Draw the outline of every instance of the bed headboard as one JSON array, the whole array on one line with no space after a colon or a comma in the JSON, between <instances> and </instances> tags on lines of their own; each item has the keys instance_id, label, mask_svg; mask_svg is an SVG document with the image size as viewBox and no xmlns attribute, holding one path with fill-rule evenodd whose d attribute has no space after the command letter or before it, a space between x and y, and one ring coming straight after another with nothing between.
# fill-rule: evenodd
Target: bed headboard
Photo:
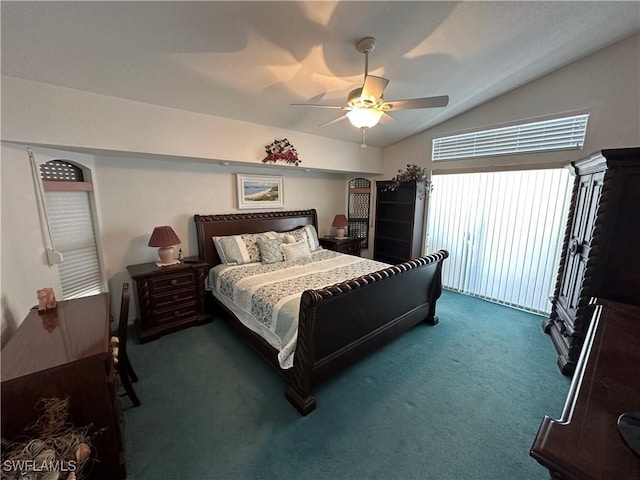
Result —
<instances>
[{"instance_id":1,"label":"bed headboard","mask_svg":"<svg viewBox=\"0 0 640 480\"><path fill-rule=\"evenodd\" d=\"M269 231L285 232L308 225L312 225L317 229L317 213L315 209L308 210L250 213L215 215L194 215L198 245L198 254L200 259L206 261L211 267L220 263L220 259L212 241L212 236L223 236L247 233L257 233Z\"/></svg>"}]
</instances>

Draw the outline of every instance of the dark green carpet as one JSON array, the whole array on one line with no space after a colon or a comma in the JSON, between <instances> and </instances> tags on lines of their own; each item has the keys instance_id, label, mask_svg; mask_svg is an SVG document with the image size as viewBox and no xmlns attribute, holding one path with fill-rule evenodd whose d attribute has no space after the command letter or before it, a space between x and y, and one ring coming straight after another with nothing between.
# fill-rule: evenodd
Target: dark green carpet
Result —
<instances>
[{"instance_id":1,"label":"dark green carpet","mask_svg":"<svg viewBox=\"0 0 640 480\"><path fill-rule=\"evenodd\" d=\"M560 416L570 382L557 371L555 352L549 339L540 329L541 317L451 292L444 292L437 309L441 322L436 326L420 325L392 343L315 389L317 409L304 418L284 399L284 382L220 321L172 334L150 343L130 345L130 357L141 381L134 385L143 405L134 410L123 396L128 473L131 480L200 479L383 479L486 480L547 479L547 473L528 453L543 415Z\"/></svg>"}]
</instances>

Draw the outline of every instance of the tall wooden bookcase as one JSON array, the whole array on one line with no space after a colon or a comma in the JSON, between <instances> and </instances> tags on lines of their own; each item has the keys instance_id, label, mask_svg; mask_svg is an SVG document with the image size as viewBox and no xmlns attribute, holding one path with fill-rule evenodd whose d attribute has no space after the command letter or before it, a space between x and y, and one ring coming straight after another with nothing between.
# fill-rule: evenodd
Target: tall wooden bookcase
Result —
<instances>
[{"instance_id":1,"label":"tall wooden bookcase","mask_svg":"<svg viewBox=\"0 0 640 480\"><path fill-rule=\"evenodd\" d=\"M563 374L570 375L574 372L593 313L591 299L596 297L640 306L640 148L603 150L571 165L575 178L574 186L550 317L543 322L543 330L549 334L558 355L557 363Z\"/></svg>"},{"instance_id":2,"label":"tall wooden bookcase","mask_svg":"<svg viewBox=\"0 0 640 480\"><path fill-rule=\"evenodd\" d=\"M374 240L374 259L380 261L393 264L401 263L422 255L425 205L425 187L424 182L404 182L394 191L389 190L390 181L376 181L375 235Z\"/></svg>"}]
</instances>

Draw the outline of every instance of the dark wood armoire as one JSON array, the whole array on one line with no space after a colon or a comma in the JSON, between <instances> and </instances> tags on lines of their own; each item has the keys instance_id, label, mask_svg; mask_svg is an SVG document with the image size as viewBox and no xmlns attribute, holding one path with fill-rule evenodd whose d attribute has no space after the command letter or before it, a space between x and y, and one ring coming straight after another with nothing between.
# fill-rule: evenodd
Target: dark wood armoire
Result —
<instances>
[{"instance_id":1,"label":"dark wood armoire","mask_svg":"<svg viewBox=\"0 0 640 480\"><path fill-rule=\"evenodd\" d=\"M558 365L563 374L570 375L574 372L594 309L590 302L591 298L596 297L640 306L640 148L603 150L579 161L573 162L570 167L575 176L574 185L550 317L543 322L543 330L549 334L558 355Z\"/></svg>"},{"instance_id":2,"label":"dark wood armoire","mask_svg":"<svg viewBox=\"0 0 640 480\"><path fill-rule=\"evenodd\" d=\"M399 187L395 190L389 190L390 181L377 181L374 248L374 259L383 262L395 264L422 256L425 206L425 183L412 181L400 183Z\"/></svg>"}]
</instances>

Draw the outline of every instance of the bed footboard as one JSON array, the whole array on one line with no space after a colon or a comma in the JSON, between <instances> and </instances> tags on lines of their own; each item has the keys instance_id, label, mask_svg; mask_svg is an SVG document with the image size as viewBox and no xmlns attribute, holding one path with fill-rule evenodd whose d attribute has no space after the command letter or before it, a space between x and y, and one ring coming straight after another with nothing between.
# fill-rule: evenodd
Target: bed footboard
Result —
<instances>
[{"instance_id":1,"label":"bed footboard","mask_svg":"<svg viewBox=\"0 0 640 480\"><path fill-rule=\"evenodd\" d=\"M433 325L438 322L435 312L436 302L441 294L441 275L442 263L449 255L447 251L441 250L435 253L322 289L305 291L302 296L299 316L298 335L294 364L287 386L286 397L303 416L315 410L315 400L311 394L313 385L384 345L418 323L425 321Z\"/></svg>"}]
</instances>

